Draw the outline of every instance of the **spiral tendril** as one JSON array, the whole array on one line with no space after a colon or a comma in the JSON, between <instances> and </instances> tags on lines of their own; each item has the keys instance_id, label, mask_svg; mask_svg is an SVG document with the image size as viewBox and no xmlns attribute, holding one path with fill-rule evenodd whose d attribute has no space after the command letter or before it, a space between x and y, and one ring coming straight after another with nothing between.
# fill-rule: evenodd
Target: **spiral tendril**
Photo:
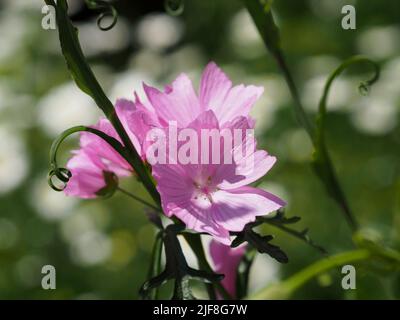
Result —
<instances>
[{"instance_id":1,"label":"spiral tendril","mask_svg":"<svg viewBox=\"0 0 400 320\"><path fill-rule=\"evenodd\" d=\"M100 10L102 11L99 15L97 19L97 25L99 29L103 31L107 31L111 29L116 25L118 17L118 13L114 6L113 7L113 2L111 2L103 0L86 0L86 3L89 9L96 10ZM111 23L105 26L102 25L102 23L106 17L108 17L112 18L112 19Z\"/></svg>"},{"instance_id":2,"label":"spiral tendril","mask_svg":"<svg viewBox=\"0 0 400 320\"><path fill-rule=\"evenodd\" d=\"M58 166L57 161L57 153L60 146L63 141L69 136L75 133L85 131L96 135L105 141L117 152L125 159L127 158L126 151L123 145L117 140L101 131L94 128L82 126L77 126L66 130L54 141L51 147L50 154L50 170L48 176L48 183L51 188L56 191L62 191L66 188L67 184L72 176L71 171L66 168ZM54 176L63 184L60 186L56 185L54 181ZM113 177L110 176L111 181Z\"/></svg>"},{"instance_id":3,"label":"spiral tendril","mask_svg":"<svg viewBox=\"0 0 400 320\"><path fill-rule=\"evenodd\" d=\"M365 81L361 82L358 88L361 95L367 95L369 92L372 85L379 79L380 73L380 68L378 64L371 60L365 57L361 56L354 56L345 61L331 74L326 83L324 89L319 105L319 120L317 123L317 132L324 130L324 120L326 112L326 108L328 95L330 91L332 84L336 78L352 65L363 63L368 64L373 67L373 76L369 79Z\"/></svg>"},{"instance_id":4,"label":"spiral tendril","mask_svg":"<svg viewBox=\"0 0 400 320\"><path fill-rule=\"evenodd\" d=\"M167 13L173 16L178 16L182 14L184 10L184 0L165 0L164 2L164 6Z\"/></svg>"},{"instance_id":5,"label":"spiral tendril","mask_svg":"<svg viewBox=\"0 0 400 320\"><path fill-rule=\"evenodd\" d=\"M66 188L67 184L72 176L72 175L71 171L66 168L60 167L61 168L56 167L50 171L48 177L48 183L50 187L54 190L59 192L64 190ZM53 180L54 177L56 177L63 183L61 187L56 185Z\"/></svg>"}]
</instances>

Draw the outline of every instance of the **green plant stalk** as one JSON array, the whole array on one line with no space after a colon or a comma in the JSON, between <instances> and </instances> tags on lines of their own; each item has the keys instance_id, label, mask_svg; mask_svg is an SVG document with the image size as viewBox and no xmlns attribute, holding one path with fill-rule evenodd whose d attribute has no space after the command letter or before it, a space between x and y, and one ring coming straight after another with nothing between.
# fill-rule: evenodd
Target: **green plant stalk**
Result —
<instances>
[{"instance_id":1,"label":"green plant stalk","mask_svg":"<svg viewBox=\"0 0 400 320\"><path fill-rule=\"evenodd\" d=\"M96 103L110 121L120 137L126 149L129 156L129 163L134 169L140 180L156 203L160 204L160 197L147 170L124 128L116 113L113 105L104 92L86 61L79 43L77 35L77 31L71 22L67 14L67 5L65 0L57 0L57 6L53 0L45 0L45 3L54 7L56 11L56 18L62 51L71 74L79 88L84 92L93 98Z\"/></svg>"},{"instance_id":2,"label":"green plant stalk","mask_svg":"<svg viewBox=\"0 0 400 320\"><path fill-rule=\"evenodd\" d=\"M141 198L126 190L122 188L118 187L117 186L117 190L129 197L146 206L158 212L159 212L160 209L154 205Z\"/></svg>"},{"instance_id":3,"label":"green plant stalk","mask_svg":"<svg viewBox=\"0 0 400 320\"><path fill-rule=\"evenodd\" d=\"M358 262L360 261L369 259L373 253L366 249L359 249L338 254L325 259L320 260L314 263L280 283L274 284L263 289L253 295L247 297L246 299L256 300L273 299L289 299L293 293L311 279L333 268L341 266L345 264Z\"/></svg>"},{"instance_id":4,"label":"green plant stalk","mask_svg":"<svg viewBox=\"0 0 400 320\"><path fill-rule=\"evenodd\" d=\"M324 87L323 94L319 103L319 110L318 117L316 122L317 126L317 141L324 142L324 136L323 138L327 110L327 106L326 108L329 92L334 80L348 68L352 65L362 63L370 64L374 70L374 74L373 78L361 84L360 89L368 90L369 85L370 86L378 80L380 75L380 70L378 65L366 57L358 55L359 56L354 56L344 61L337 69L332 72L327 81Z\"/></svg>"},{"instance_id":5,"label":"green plant stalk","mask_svg":"<svg viewBox=\"0 0 400 320\"><path fill-rule=\"evenodd\" d=\"M153 249L151 259L150 266L148 274L148 279L150 279L160 274L161 270L161 260L163 244L162 239L161 233L158 233L156 237L155 242L153 246ZM150 299L154 300L159 298L158 297L158 288L155 288L150 294Z\"/></svg>"},{"instance_id":6,"label":"green plant stalk","mask_svg":"<svg viewBox=\"0 0 400 320\"><path fill-rule=\"evenodd\" d=\"M246 299L262 300L260 299L287 299L298 289L311 279L333 268L342 266L346 264L376 259L384 263L389 266L395 266L398 270L400 267L400 253L393 249L384 247L376 242L369 239L360 233L356 233L354 241L359 247L358 249L341 253L325 258L314 263L293 275L287 279L279 283L273 284L250 296Z\"/></svg>"},{"instance_id":7,"label":"green plant stalk","mask_svg":"<svg viewBox=\"0 0 400 320\"><path fill-rule=\"evenodd\" d=\"M315 129L304 110L294 80L287 64L280 44L279 31L274 21L271 10L271 5L268 1L262 0L243 0L243 1L251 16L267 48L276 61L284 76L294 101L294 109L297 120L301 124L308 134L315 147L317 147ZM353 232L357 230L358 226L349 206L334 169L329 155L326 148L322 148L319 165L322 169L318 175L328 191L329 195L337 202L340 207L349 226Z\"/></svg>"},{"instance_id":8,"label":"green plant stalk","mask_svg":"<svg viewBox=\"0 0 400 320\"><path fill-rule=\"evenodd\" d=\"M200 235L199 234L189 233L184 233L183 235L185 239L188 243L192 250L195 254L200 268L206 271L207 272L214 272L208 262L206 258ZM220 282L215 282L217 283L213 283L213 284L225 300L231 300L232 298L226 290L221 284Z\"/></svg>"},{"instance_id":9,"label":"green plant stalk","mask_svg":"<svg viewBox=\"0 0 400 320\"><path fill-rule=\"evenodd\" d=\"M341 206L346 215L345 215L354 232L357 228L357 224L351 213L344 194L336 176L334 173L333 166L327 150L325 139L325 125L327 109L327 103L329 92L334 80L345 70L349 67L355 64L362 63L370 64L374 70L374 76L369 80L360 85L360 89L366 90L379 79L380 72L379 67L377 64L365 57L361 56L354 56L343 62L329 77L325 85L319 105L319 111L316 120L316 126L314 144L313 164L316 174L324 181L328 193Z\"/></svg>"}]
</instances>

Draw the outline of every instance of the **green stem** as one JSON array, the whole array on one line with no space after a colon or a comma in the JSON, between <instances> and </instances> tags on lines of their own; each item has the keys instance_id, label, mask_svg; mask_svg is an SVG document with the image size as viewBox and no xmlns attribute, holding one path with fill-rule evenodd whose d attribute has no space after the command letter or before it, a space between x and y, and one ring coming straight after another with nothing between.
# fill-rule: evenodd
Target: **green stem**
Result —
<instances>
[{"instance_id":1,"label":"green stem","mask_svg":"<svg viewBox=\"0 0 400 320\"><path fill-rule=\"evenodd\" d=\"M297 120L307 132L315 147L317 147L315 130L303 108L294 79L286 62L280 43L279 31L274 21L271 9L271 5L270 1L252 0L243 0L267 48L276 61L284 76L288 86L294 102L294 109ZM322 155L320 165L323 167L318 176L326 187L330 195L339 205L352 231L354 231L358 228L355 218L349 207L348 202L340 185L328 153L325 149L322 149Z\"/></svg>"},{"instance_id":2,"label":"green stem","mask_svg":"<svg viewBox=\"0 0 400 320\"><path fill-rule=\"evenodd\" d=\"M188 243L192 250L195 254L200 268L206 271L211 273L214 272L207 260L201 240L201 238L199 234L189 233L184 233L183 235L185 239ZM232 300L232 298L226 290L221 284L220 282L215 282L213 284L225 300Z\"/></svg>"},{"instance_id":3,"label":"green stem","mask_svg":"<svg viewBox=\"0 0 400 320\"><path fill-rule=\"evenodd\" d=\"M326 148L322 148L322 152L324 153L323 157L324 161L323 163L325 174L323 177L319 176L321 178L321 182L325 185L330 194L340 207L349 226L353 232L358 229L358 225L349 205L346 197L340 184L333 166L332 161ZM276 55L275 58L284 75L295 104L294 104L298 121L304 127L313 143L315 148L317 145L317 140L314 127L309 120L305 112L299 97L298 91L290 71L285 61L283 53L279 51Z\"/></svg>"},{"instance_id":4,"label":"green stem","mask_svg":"<svg viewBox=\"0 0 400 320\"><path fill-rule=\"evenodd\" d=\"M328 193L341 207L349 224L352 228L353 232L357 230L358 226L346 200L344 193L334 172L333 166L326 146L325 137L325 124L327 109L326 107L329 93L334 80L344 71L351 66L355 64L364 63L369 64L373 67L374 73L373 77L368 81L361 83L359 90L368 91L369 87L379 79L380 72L379 67L377 64L365 57L361 56L354 56L342 63L329 77L325 85L321 99L319 103L319 111L316 120L316 127L314 141L314 147L313 162L314 168L317 174L325 184Z\"/></svg>"},{"instance_id":5,"label":"green stem","mask_svg":"<svg viewBox=\"0 0 400 320\"><path fill-rule=\"evenodd\" d=\"M80 132L88 132L96 135L102 139L106 142L118 152L122 157L126 158L126 152L124 148L119 141L103 132L94 128L89 127L85 126L75 126L64 131L60 134L56 140L54 140L50 149L50 161L52 166L57 166L57 153L62 142L69 136L75 133Z\"/></svg>"},{"instance_id":6,"label":"green stem","mask_svg":"<svg viewBox=\"0 0 400 320\"><path fill-rule=\"evenodd\" d=\"M160 212L160 208L152 204L141 198L126 190L122 188L118 187L117 190L135 200L150 208L156 210L154 211Z\"/></svg>"},{"instance_id":7,"label":"green stem","mask_svg":"<svg viewBox=\"0 0 400 320\"><path fill-rule=\"evenodd\" d=\"M152 253L148 275L148 279L150 279L160 274L161 270L161 260L163 244L162 238L162 234L158 233L155 240ZM153 290L150 294L150 299L154 300L159 298L158 297L158 287L157 287L153 289Z\"/></svg>"},{"instance_id":8,"label":"green stem","mask_svg":"<svg viewBox=\"0 0 400 320\"><path fill-rule=\"evenodd\" d=\"M370 64L373 68L374 72L374 76L369 80L365 82L360 84L360 89L364 90L368 90L369 86L370 86L378 80L380 75L380 70L378 65L374 62L366 57L362 56L354 56L344 61L336 70L334 70L331 74L325 84L322 96L319 103L319 109L317 125L318 129L322 134L324 131L327 107L327 101L330 89L335 79L343 73L346 69L355 64L362 63Z\"/></svg>"},{"instance_id":9,"label":"green stem","mask_svg":"<svg viewBox=\"0 0 400 320\"><path fill-rule=\"evenodd\" d=\"M325 258L314 263L281 282L267 287L258 292L248 297L247 299L261 300L262 299L288 299L293 293L307 282L313 278L333 268L342 266L346 264L375 259L392 268L400 269L400 253L395 250L384 246L360 233L356 233L354 241L360 248L356 250L349 251Z\"/></svg>"},{"instance_id":10,"label":"green stem","mask_svg":"<svg viewBox=\"0 0 400 320\"><path fill-rule=\"evenodd\" d=\"M304 128L307 132L311 140L315 139L314 138L314 126L305 112L303 107L301 101L294 79L286 62L286 60L282 51L278 50L274 55L276 61L283 74L293 99L294 103L295 113L297 120Z\"/></svg>"},{"instance_id":11,"label":"green stem","mask_svg":"<svg viewBox=\"0 0 400 320\"><path fill-rule=\"evenodd\" d=\"M347 264L369 259L372 255L370 251L366 249L359 249L338 254L316 262L290 277L280 283L269 286L251 296L247 297L247 299L257 300L272 299L287 299L300 287L313 278L333 268Z\"/></svg>"}]
</instances>

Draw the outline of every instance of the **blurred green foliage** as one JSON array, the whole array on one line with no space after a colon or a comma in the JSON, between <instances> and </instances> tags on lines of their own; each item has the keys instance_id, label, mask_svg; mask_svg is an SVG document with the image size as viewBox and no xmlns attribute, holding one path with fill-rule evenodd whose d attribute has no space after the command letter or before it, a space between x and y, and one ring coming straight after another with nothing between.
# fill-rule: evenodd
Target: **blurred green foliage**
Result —
<instances>
[{"instance_id":1,"label":"blurred green foliage","mask_svg":"<svg viewBox=\"0 0 400 320\"><path fill-rule=\"evenodd\" d=\"M77 98L65 96L54 105L55 111L51 120L45 117L44 99L70 79L58 46L56 31L41 29L42 1L36 0L29 5L22 1L7 1L0 4L0 131L17 138L24 152L12 152L10 142L0 143L4 151L0 153L0 298L47 299L103 298L112 299L136 299L140 285L146 280L154 232L147 220L142 207L120 193L107 200L86 200L77 202L47 188L48 154L54 135L51 129L60 122L60 133L64 118L72 117L73 125L86 125L83 109L71 116L63 113ZM155 84L165 84L181 72L186 72L198 79L201 70L210 59L216 61L236 83L263 84L268 98L259 102L256 118L259 123L260 146L278 157L278 162L260 184L288 201L287 214L302 216L301 226L310 228L310 236L332 254L353 248L350 231L336 205L328 197L309 164L311 153L310 143L294 118L289 94L274 62L265 50L240 1L185 1L184 14L171 20L158 20L159 33L172 43L161 45L150 25L143 22L150 17L164 17L163 1L136 1L120 0L117 6L121 28L88 37L80 27L82 43L93 41L89 57L97 76L110 94L127 72L139 78L144 74ZM331 94L333 102L328 101L327 143L345 192L362 228L370 229L387 244L400 249L400 181L399 177L400 151L400 48L398 44L400 3L396 0L344 1L302 1L276 0L273 6L281 33L282 45L294 72L305 106L314 115L321 88L312 84L324 78L346 57L362 53L376 60L382 67L382 82L374 87L369 97L364 98L357 95L357 81L365 76L365 70L355 68L344 76L344 88L339 86ZM339 268L310 282L293 297L300 299L392 299L400 297L400 278L398 274L383 272L367 272L361 264L357 270L357 290L344 291L340 284L341 276ZM270 268L277 271L269 281L285 278L322 257L315 250L272 228L264 231L276 234L275 242L288 253L290 262L282 266L270 258L252 277L257 277ZM353 2L357 10L357 29L345 31L341 27L341 6ZM46 291L41 288L41 267L46 264L55 265L57 272L57 289ZM81 27L96 29L95 14L78 5L72 19ZM125 188L151 201L144 190L135 180L123 181ZM76 145L76 139L64 144L63 162ZM107 44L119 37L126 39L122 46L107 49ZM9 157L16 153L24 164L7 170L6 161L17 164L20 160ZM129 91L140 90L140 81L131 81ZM174 38L169 30L181 33L180 37ZM86 45L83 50L89 53L90 46Z\"/></svg>"}]
</instances>

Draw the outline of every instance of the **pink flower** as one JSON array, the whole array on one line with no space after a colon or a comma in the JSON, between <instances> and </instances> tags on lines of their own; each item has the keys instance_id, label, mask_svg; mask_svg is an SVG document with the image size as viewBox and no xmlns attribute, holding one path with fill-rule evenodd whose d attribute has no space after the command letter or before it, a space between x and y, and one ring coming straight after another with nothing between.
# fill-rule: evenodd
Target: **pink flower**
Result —
<instances>
[{"instance_id":1,"label":"pink flower","mask_svg":"<svg viewBox=\"0 0 400 320\"><path fill-rule=\"evenodd\" d=\"M248 156L254 160L249 163L245 158L230 164L196 164L154 164L152 168L153 175L157 182L157 188L161 197L162 207L167 217L176 216L186 224L187 228L200 232L207 232L219 241L225 244L231 244L229 231L241 231L247 223L254 221L258 215L265 215L274 211L285 205L284 201L266 191L248 186L266 174L277 160L264 151L257 151L255 139L250 137L243 137L242 145L233 147L229 152L236 155L244 145L251 151ZM166 87L164 92L144 85L145 92L151 105L146 107L153 110L153 120L156 126L166 127L170 121L176 121L178 128L192 128L199 132L204 128L221 130L226 129L232 130L253 128L255 122L248 116L252 106L262 93L263 89L259 87L241 85L232 87L231 81L212 61L206 68L201 79L199 97L197 97L190 80L185 74L180 75L171 85ZM211 155L216 151L211 148L207 151Z\"/></svg>"},{"instance_id":2,"label":"pink flower","mask_svg":"<svg viewBox=\"0 0 400 320\"><path fill-rule=\"evenodd\" d=\"M246 224L255 220L257 216L264 215L273 212L285 205L284 201L273 195L263 190L247 186L266 174L276 161L275 157L268 155L267 151L257 150L254 137L244 136L240 144L236 146L232 145L232 149L228 153L234 154L242 151L243 147L247 147L246 156L227 165L221 158L216 164L203 164L200 153L198 164L185 164L157 163L152 165L153 175L157 182L157 189L160 193L163 211L168 217L175 216L185 223L187 228L200 232L205 232L210 234L217 240L227 245L231 243L229 231L242 231ZM188 127L200 132L203 128L222 130L213 111L209 110L199 115ZM222 126L230 130L251 128L252 122L245 117L240 116ZM215 151L211 142L207 153L211 156ZM222 158L227 153L221 153ZM203 148L200 152L206 152ZM251 158L254 161L246 161Z\"/></svg>"},{"instance_id":3,"label":"pink flower","mask_svg":"<svg viewBox=\"0 0 400 320\"><path fill-rule=\"evenodd\" d=\"M96 197L99 191L106 187L105 173L111 173L118 177L126 177L133 174L133 170L124 158L118 153L105 141L101 138L91 133L83 132L80 137L80 149L73 152L74 155L67 164L67 168L71 171L72 176L64 191L68 195L83 198L92 198ZM144 136L148 129L145 123L146 111L140 106L131 101L121 99L116 102L116 112L136 149L143 157L144 153L141 147ZM118 135L109 121L103 118L93 127L119 140Z\"/></svg>"},{"instance_id":4,"label":"pink flower","mask_svg":"<svg viewBox=\"0 0 400 320\"><path fill-rule=\"evenodd\" d=\"M207 232L224 244L230 244L230 231L241 231L246 224L255 220L257 216L269 214L285 205L284 201L266 191L248 186L266 174L275 162L276 158L261 150L257 150L254 137L242 135L238 145L232 145L225 150L225 141L221 141L221 149L216 151L211 144L207 150L201 150L197 157L202 158L202 152L207 151L209 159L219 150L224 155L233 155L235 160L228 164L222 161L217 164L183 164L157 163L152 166L152 173L156 180L164 212L168 217L175 216L182 220L188 228L200 232ZM149 145L146 137L150 128L157 128L166 132L171 121L175 121L179 130L194 129L200 137L202 129L228 130L233 131L239 129L244 131L254 127L254 122L249 116L250 109L263 92L263 88L254 86L232 86L231 80L211 61L203 72L198 97L187 75L182 74L162 92L144 84L144 90L149 101L145 103L136 98L134 102L120 99L116 105L116 112L139 154L146 160ZM104 173L110 172L121 178L132 174L132 167L101 138L85 132L81 136L81 148L69 162L67 166L72 171L72 177L65 191L67 194L87 198L95 197L99 190L106 186ZM116 138L117 134L108 121L103 119L97 124L97 128ZM251 151L244 157L234 157L241 154L243 148Z\"/></svg>"},{"instance_id":5,"label":"pink flower","mask_svg":"<svg viewBox=\"0 0 400 320\"><path fill-rule=\"evenodd\" d=\"M247 117L251 108L264 91L262 87L240 85L232 87L232 83L229 79L214 62L210 62L202 74L199 91L199 95L197 96L190 79L184 74L179 75L170 85L166 86L164 92L150 86L144 85L145 92L151 105L146 108L152 109L160 126L166 126L169 121L176 121L179 127L185 127L196 119L203 112L209 110L213 111L221 125L234 119L239 116L243 116Z\"/></svg>"},{"instance_id":6,"label":"pink flower","mask_svg":"<svg viewBox=\"0 0 400 320\"><path fill-rule=\"evenodd\" d=\"M210 249L210 255L212 259L214 266L214 272L220 274L224 274L224 278L221 283L226 290L233 298L237 298L236 291L236 285L237 271L241 260L245 252L246 246L240 246L236 248L232 248L216 241L211 241L209 249Z\"/></svg>"}]
</instances>

